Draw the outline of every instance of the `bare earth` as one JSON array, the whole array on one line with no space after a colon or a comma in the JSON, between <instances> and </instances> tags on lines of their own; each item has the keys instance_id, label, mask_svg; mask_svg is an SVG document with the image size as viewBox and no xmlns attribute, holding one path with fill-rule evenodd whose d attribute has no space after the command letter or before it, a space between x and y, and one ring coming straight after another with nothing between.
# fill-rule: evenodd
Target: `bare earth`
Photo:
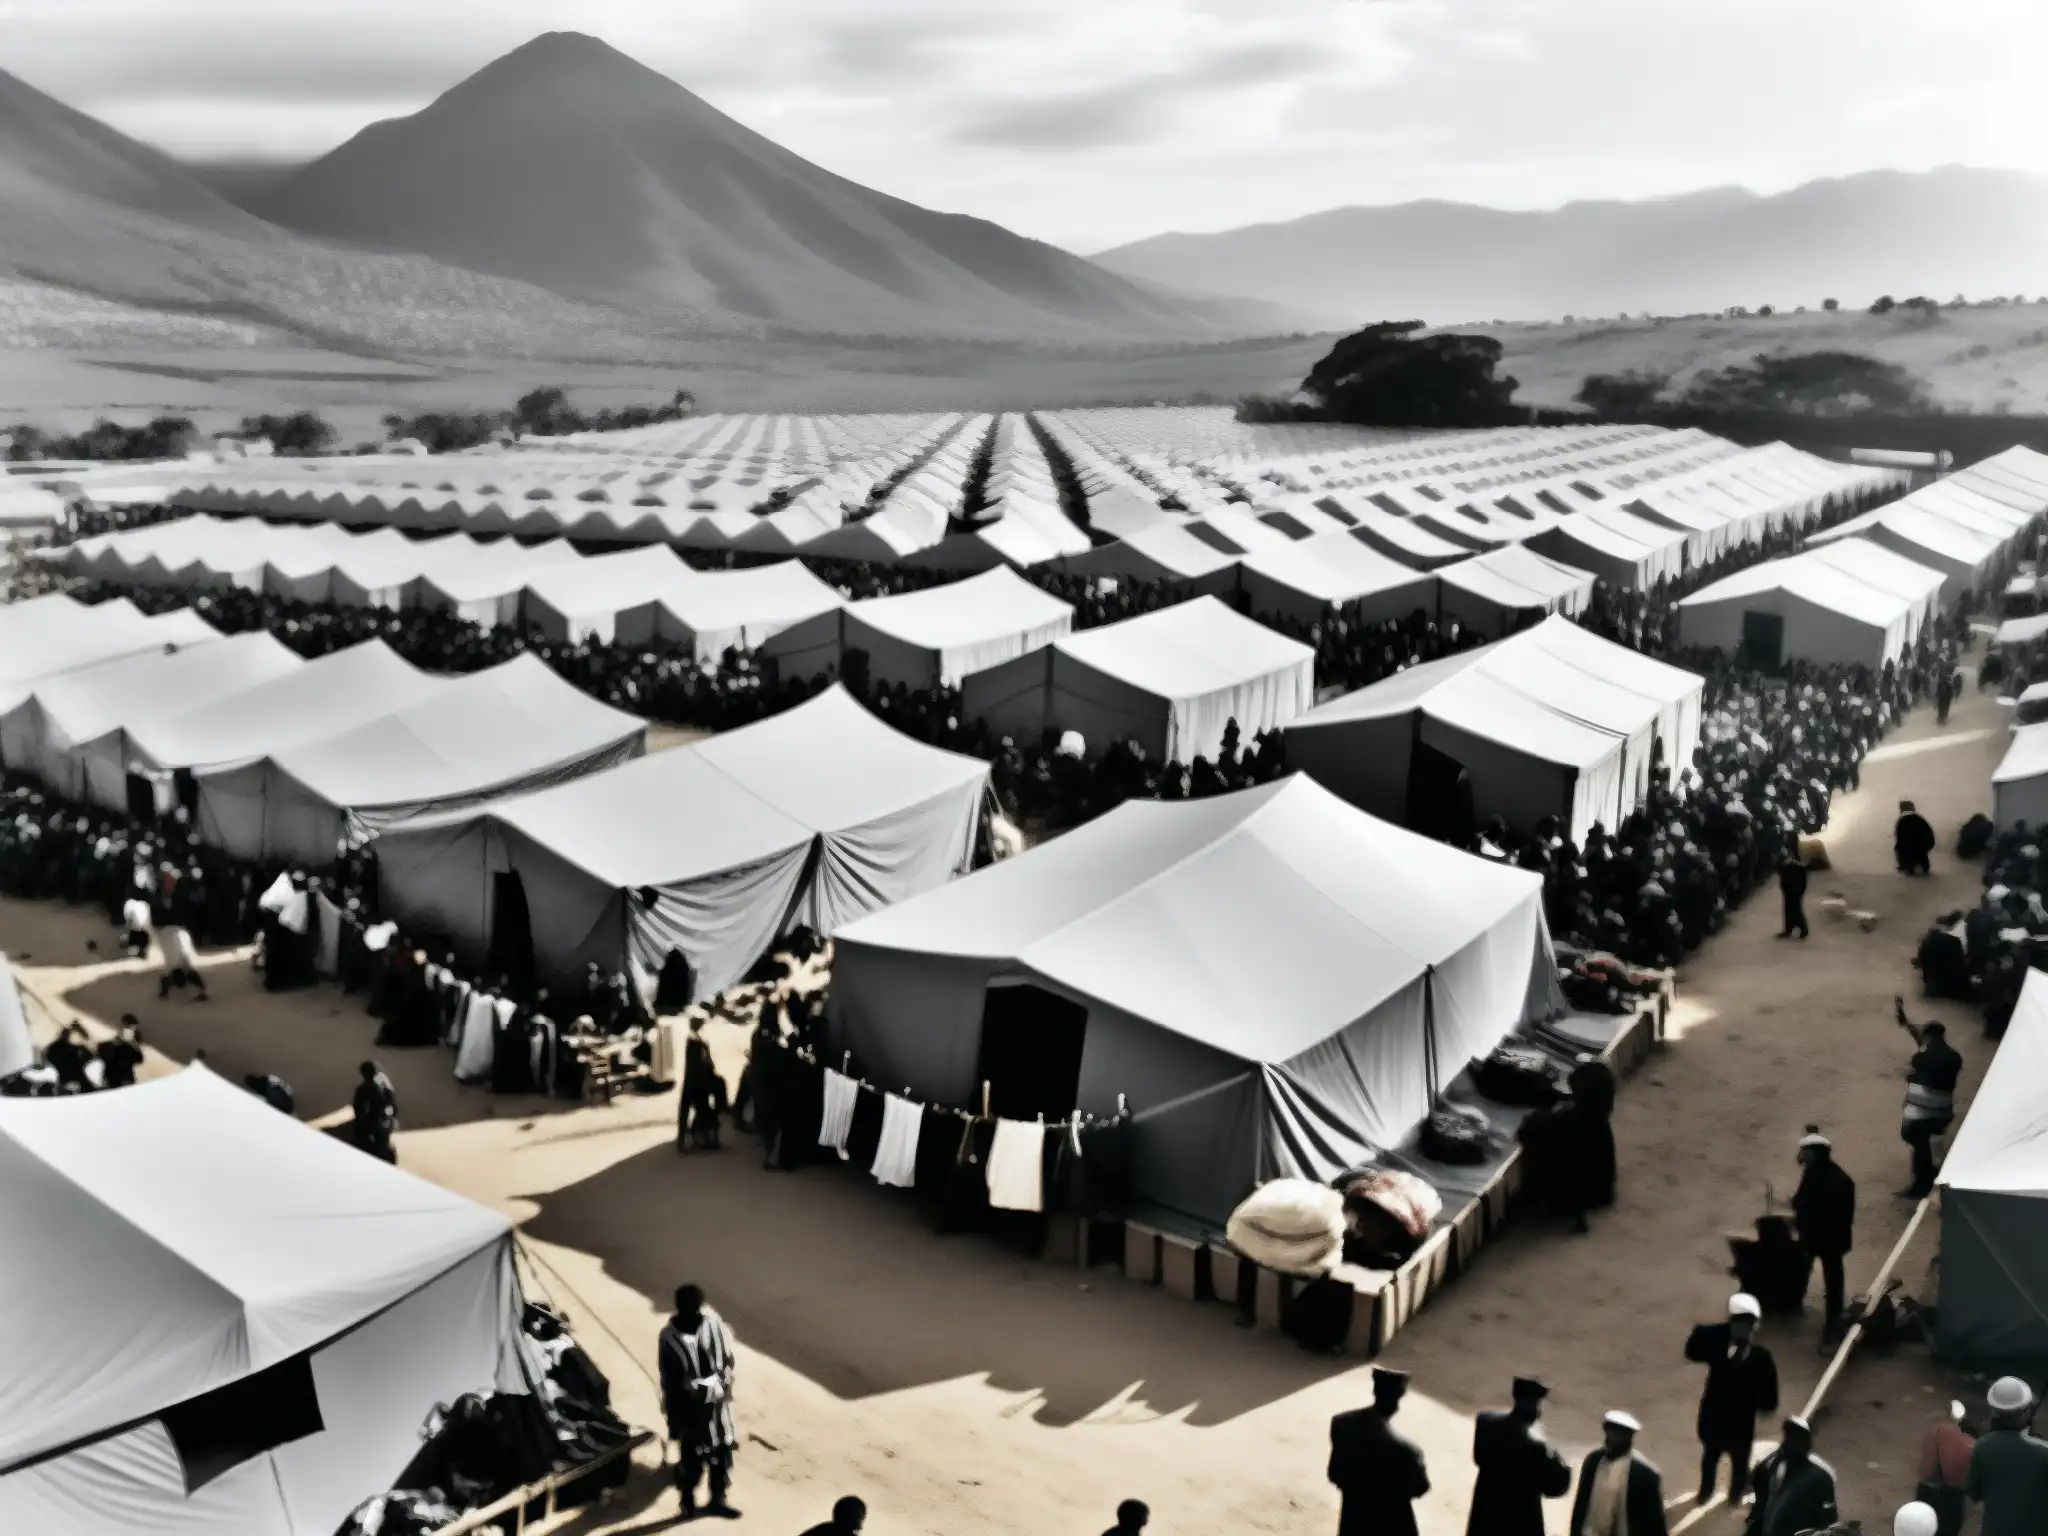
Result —
<instances>
[{"instance_id":1,"label":"bare earth","mask_svg":"<svg viewBox=\"0 0 2048 1536\"><path fill-rule=\"evenodd\" d=\"M763 1173L750 1142L680 1159L673 1149L674 1095L583 1110L459 1089L444 1052L383 1053L404 1107L403 1166L505 1211L521 1223L538 1266L527 1279L563 1303L630 1419L658 1422L647 1366L671 1287L699 1280L740 1335L738 1529L784 1535L823 1518L841 1492L866 1496L875 1532L1036 1536L1101 1531L1122 1497L1146 1498L1158 1533L1328 1532L1337 1504L1322 1478L1328 1416L1366 1397L1366 1362L1318 1360L1107 1270L1088 1274L1013 1258L980 1237L934 1238L902 1199L833 1170ZM1913 797L1949 846L1962 819L1988 804L1988 775L2005 744L1994 704L1972 697L1940 734L1925 711L1882 748L1826 833L1835 872L1814 879L1812 942L1778 942L1775 896L1760 895L1684 970L1670 1044L1623 1088L1615 1124L1622 1157L1621 1203L1585 1238L1525 1225L1480 1258L1391 1348L1387 1361L1415 1373L1404 1424L1425 1446L1435 1487L1422 1513L1429 1536L1461 1532L1470 1489L1469 1419L1525 1371L1550 1381L1552 1435L1575 1458L1595 1441L1602 1412L1626 1406L1645 1421L1644 1450L1663 1464L1675 1522L1691 1516L1697 1372L1679 1358L1688 1325L1718 1317L1731 1286L1724 1233L1745 1229L1770 1187L1789 1194L1800 1126L1823 1121L1862 1197L1850 1286L1869 1281L1905 1224L1906 1149L1896 1135L1907 1039L1890 1024L1891 995L1904 991L1915 1017L1946 1017L1974 1085L1990 1052L1970 1008L1920 1004L1910 950L1932 916L1975 899L1979 871L1938 852L1932 880L1905 881L1890 870L1889 831L1896 800ZM254 988L243 956L216 957L212 1002L159 1004L146 965L93 963L85 942L111 938L88 913L0 902L0 939L38 995L100 1022L137 1012L153 1047L180 1062L202 1047L219 1072L277 1071L296 1087L305 1117L335 1124L373 1031L357 1002L328 989L273 998ZM1818 1427L1820 1449L1842 1476L1844 1514L1882 1530L1911 1489L1917 1438L1950 1395L1973 1390L1916 1349L1851 1363ZM613 1505L570 1523L578 1533L662 1529L676 1510L665 1480L645 1471ZM1768 1326L1793 1411L1819 1376L1815 1323ZM1875 934L1817 916L1832 891L1883 916ZM1932 1221L1901 1268L1910 1293L1931 1296ZM1689 1524L1697 1532L1735 1532L1738 1519L1718 1506ZM737 1031L723 1025L726 1065L736 1065Z\"/></svg>"}]
</instances>

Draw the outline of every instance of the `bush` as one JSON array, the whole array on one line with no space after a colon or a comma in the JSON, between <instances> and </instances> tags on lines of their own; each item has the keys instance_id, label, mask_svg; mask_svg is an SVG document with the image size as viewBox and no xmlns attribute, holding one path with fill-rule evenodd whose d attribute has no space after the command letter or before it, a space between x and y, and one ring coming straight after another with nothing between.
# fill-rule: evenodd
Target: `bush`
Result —
<instances>
[{"instance_id":1,"label":"bush","mask_svg":"<svg viewBox=\"0 0 2048 1536\"><path fill-rule=\"evenodd\" d=\"M1834 298L1825 298L1822 302L1822 309L1827 312L1835 312L1839 310L1839 301Z\"/></svg>"}]
</instances>

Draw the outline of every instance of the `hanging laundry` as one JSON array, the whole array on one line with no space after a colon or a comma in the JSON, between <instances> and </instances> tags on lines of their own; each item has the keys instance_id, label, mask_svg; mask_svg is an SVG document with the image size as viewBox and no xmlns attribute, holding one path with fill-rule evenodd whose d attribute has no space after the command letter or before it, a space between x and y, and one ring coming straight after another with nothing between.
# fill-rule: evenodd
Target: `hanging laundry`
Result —
<instances>
[{"instance_id":1,"label":"hanging laundry","mask_svg":"<svg viewBox=\"0 0 2048 1536\"><path fill-rule=\"evenodd\" d=\"M988 1161L987 1174L990 1207L997 1209L1034 1212L1043 1211L1043 1155L1046 1126L1041 1122L1026 1122L998 1119Z\"/></svg>"},{"instance_id":2,"label":"hanging laundry","mask_svg":"<svg viewBox=\"0 0 2048 1536\"><path fill-rule=\"evenodd\" d=\"M467 1083L482 1082L491 1076L495 1057L494 1038L497 1016L493 997L478 990L471 994L463 1015L454 1073L458 1080Z\"/></svg>"},{"instance_id":3,"label":"hanging laundry","mask_svg":"<svg viewBox=\"0 0 2048 1536\"><path fill-rule=\"evenodd\" d=\"M847 1145L857 1100L858 1083L835 1069L826 1068L824 1074L823 1110L818 1137L819 1145L831 1148L843 1159L847 1157Z\"/></svg>"},{"instance_id":4,"label":"hanging laundry","mask_svg":"<svg viewBox=\"0 0 2048 1536\"><path fill-rule=\"evenodd\" d=\"M903 1188L913 1187L916 1181L917 1155L924 1117L923 1107L895 1093L886 1096L880 1140L872 1171L878 1183Z\"/></svg>"}]
</instances>

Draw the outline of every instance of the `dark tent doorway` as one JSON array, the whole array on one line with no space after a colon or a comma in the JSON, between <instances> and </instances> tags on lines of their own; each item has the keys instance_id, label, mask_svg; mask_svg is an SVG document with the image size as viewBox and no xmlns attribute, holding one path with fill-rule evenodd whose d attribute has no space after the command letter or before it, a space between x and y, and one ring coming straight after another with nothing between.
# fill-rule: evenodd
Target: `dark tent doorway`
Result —
<instances>
[{"instance_id":1,"label":"dark tent doorway","mask_svg":"<svg viewBox=\"0 0 2048 1536\"><path fill-rule=\"evenodd\" d=\"M504 975L520 991L530 990L533 980L534 959L530 913L522 878L517 871L501 871L493 876L493 913L487 968L492 976Z\"/></svg>"},{"instance_id":2,"label":"dark tent doorway","mask_svg":"<svg viewBox=\"0 0 2048 1536\"><path fill-rule=\"evenodd\" d=\"M1010 1119L1065 1118L1076 1108L1087 1020L1087 1008L1032 984L990 986L985 993L978 1078L991 1085L990 1107L993 1114Z\"/></svg>"},{"instance_id":3,"label":"dark tent doorway","mask_svg":"<svg viewBox=\"0 0 2048 1536\"><path fill-rule=\"evenodd\" d=\"M125 782L125 796L127 812L131 820L145 824L155 820L157 813L155 786L150 779L140 774L128 773Z\"/></svg>"},{"instance_id":4,"label":"dark tent doorway","mask_svg":"<svg viewBox=\"0 0 2048 1536\"><path fill-rule=\"evenodd\" d=\"M1469 773L1461 762L1428 743L1417 740L1412 747L1407 794L1407 822L1410 829L1437 840L1460 846L1469 845L1475 829L1472 788Z\"/></svg>"},{"instance_id":5,"label":"dark tent doorway","mask_svg":"<svg viewBox=\"0 0 2048 1536\"><path fill-rule=\"evenodd\" d=\"M1768 672L1780 670L1783 661L1784 619L1781 615L1745 609L1742 618L1741 658L1743 666Z\"/></svg>"},{"instance_id":6,"label":"dark tent doorway","mask_svg":"<svg viewBox=\"0 0 2048 1536\"><path fill-rule=\"evenodd\" d=\"M665 958L657 980L653 1011L658 1015L669 1015L685 1011L694 999L695 978L693 969L686 955L679 949L671 949Z\"/></svg>"},{"instance_id":7,"label":"dark tent doorway","mask_svg":"<svg viewBox=\"0 0 2048 1536\"><path fill-rule=\"evenodd\" d=\"M195 775L187 768L178 768L173 772L173 785L176 804L184 808L192 822L196 825L199 813L199 791Z\"/></svg>"}]
</instances>

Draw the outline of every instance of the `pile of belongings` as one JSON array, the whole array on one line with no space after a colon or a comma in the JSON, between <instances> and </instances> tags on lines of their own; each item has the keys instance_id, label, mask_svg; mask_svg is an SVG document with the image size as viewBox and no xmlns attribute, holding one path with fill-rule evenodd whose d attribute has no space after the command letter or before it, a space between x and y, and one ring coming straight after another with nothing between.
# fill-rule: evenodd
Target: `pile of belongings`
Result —
<instances>
[{"instance_id":1,"label":"pile of belongings","mask_svg":"<svg viewBox=\"0 0 2048 1536\"><path fill-rule=\"evenodd\" d=\"M1481 1111L1447 1103L1435 1109L1423 1124L1418 1143L1421 1154L1432 1161L1453 1166L1474 1166L1488 1161L1503 1145L1503 1139Z\"/></svg>"},{"instance_id":2,"label":"pile of belongings","mask_svg":"<svg viewBox=\"0 0 2048 1536\"><path fill-rule=\"evenodd\" d=\"M1346 1263L1379 1270L1394 1270L1412 1256L1426 1238L1442 1211L1442 1198L1430 1184L1405 1170L1369 1166L1346 1173L1334 1182L1343 1197L1348 1226L1342 1253Z\"/></svg>"},{"instance_id":3,"label":"pile of belongings","mask_svg":"<svg viewBox=\"0 0 2048 1536\"><path fill-rule=\"evenodd\" d=\"M1957 839L1956 854L1959 859L1973 859L1981 855L1990 847L1995 835L1995 825L1990 817L1980 812L1973 815L1963 824Z\"/></svg>"},{"instance_id":4,"label":"pile of belongings","mask_svg":"<svg viewBox=\"0 0 2048 1536\"><path fill-rule=\"evenodd\" d=\"M1579 1012L1618 1015L1630 1012L1639 1000L1657 995L1671 983L1672 971L1632 965L1609 952L1579 949L1559 942L1553 946L1561 989L1569 1005Z\"/></svg>"},{"instance_id":5,"label":"pile of belongings","mask_svg":"<svg viewBox=\"0 0 2048 1536\"><path fill-rule=\"evenodd\" d=\"M1559 1098L1559 1086L1551 1060L1540 1051L1527 1046L1502 1044L1485 1057L1474 1060L1470 1068L1471 1085L1484 1097L1494 1103L1517 1108L1544 1108Z\"/></svg>"},{"instance_id":6,"label":"pile of belongings","mask_svg":"<svg viewBox=\"0 0 2048 1536\"><path fill-rule=\"evenodd\" d=\"M1344 1195L1331 1186L1296 1178L1281 1178L1262 1185L1235 1209L1228 1220L1226 1231L1231 1248L1258 1265L1290 1276L1313 1278L1326 1275L1342 1261L1347 1226Z\"/></svg>"},{"instance_id":7,"label":"pile of belongings","mask_svg":"<svg viewBox=\"0 0 2048 1536\"><path fill-rule=\"evenodd\" d=\"M624 1443L631 1431L610 1409L610 1383L569 1335L558 1315L542 1305L527 1304L521 1326L547 1367L535 1393L472 1393L435 1408L420 1431L421 1449L398 1477L394 1490L366 1501L353 1512L336 1536L410 1536L435 1530L470 1510L481 1508L556 1471L582 1464ZM559 1491L558 1507L573 1507L623 1483L630 1471L628 1459L620 1456L605 1468ZM543 1507L538 1499L525 1513L538 1519Z\"/></svg>"}]
</instances>

